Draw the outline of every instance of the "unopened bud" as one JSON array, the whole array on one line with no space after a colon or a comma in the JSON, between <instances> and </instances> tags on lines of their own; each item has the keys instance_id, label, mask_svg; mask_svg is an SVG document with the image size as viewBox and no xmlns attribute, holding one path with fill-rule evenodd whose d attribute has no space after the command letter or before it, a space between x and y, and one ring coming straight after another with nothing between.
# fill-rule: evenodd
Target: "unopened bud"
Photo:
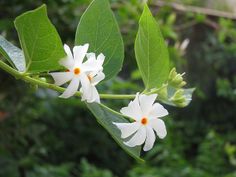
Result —
<instances>
[{"instance_id":1,"label":"unopened bud","mask_svg":"<svg viewBox=\"0 0 236 177\"><path fill-rule=\"evenodd\" d=\"M44 77L40 77L39 79L44 82L47 82L47 79Z\"/></svg>"},{"instance_id":2,"label":"unopened bud","mask_svg":"<svg viewBox=\"0 0 236 177\"><path fill-rule=\"evenodd\" d=\"M183 78L181 74L177 74L172 80L172 84L179 85L183 80Z\"/></svg>"},{"instance_id":3,"label":"unopened bud","mask_svg":"<svg viewBox=\"0 0 236 177\"><path fill-rule=\"evenodd\" d=\"M183 79L183 75L186 73L180 74L177 73L175 68L173 68L170 72L168 80L170 85L176 88L180 88L184 86L185 84L186 86L186 83Z\"/></svg>"},{"instance_id":4,"label":"unopened bud","mask_svg":"<svg viewBox=\"0 0 236 177\"><path fill-rule=\"evenodd\" d=\"M180 103L182 103L186 101L185 97L183 96L182 96L178 98L171 98L171 101L175 103L175 104Z\"/></svg>"},{"instance_id":5,"label":"unopened bud","mask_svg":"<svg viewBox=\"0 0 236 177\"><path fill-rule=\"evenodd\" d=\"M176 69L177 68L173 68L170 72L169 75L168 80L169 78L169 81L173 80L173 77L174 79L177 74Z\"/></svg>"},{"instance_id":6,"label":"unopened bud","mask_svg":"<svg viewBox=\"0 0 236 177\"><path fill-rule=\"evenodd\" d=\"M185 81L183 81L179 84L179 88L181 88L187 84Z\"/></svg>"},{"instance_id":7,"label":"unopened bud","mask_svg":"<svg viewBox=\"0 0 236 177\"><path fill-rule=\"evenodd\" d=\"M173 104L177 105L175 106L182 107L186 107L187 106L187 102L177 102Z\"/></svg>"},{"instance_id":8,"label":"unopened bud","mask_svg":"<svg viewBox=\"0 0 236 177\"><path fill-rule=\"evenodd\" d=\"M178 99L178 98L183 96L184 92L184 90L182 89L180 89L176 91L172 97L174 99Z\"/></svg>"},{"instance_id":9,"label":"unopened bud","mask_svg":"<svg viewBox=\"0 0 236 177\"><path fill-rule=\"evenodd\" d=\"M186 106L186 98L184 94L184 90L183 89L179 89L179 91L178 89L170 99L170 101L171 101L177 106L182 107Z\"/></svg>"}]
</instances>

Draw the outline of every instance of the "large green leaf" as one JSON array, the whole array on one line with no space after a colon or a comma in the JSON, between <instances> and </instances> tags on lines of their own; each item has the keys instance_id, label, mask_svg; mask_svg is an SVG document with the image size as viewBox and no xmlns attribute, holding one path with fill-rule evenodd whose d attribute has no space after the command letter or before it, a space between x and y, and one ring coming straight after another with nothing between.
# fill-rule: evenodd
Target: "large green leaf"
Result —
<instances>
[{"instance_id":1,"label":"large green leaf","mask_svg":"<svg viewBox=\"0 0 236 177\"><path fill-rule=\"evenodd\" d=\"M0 52L3 56L3 57L7 59L9 63L19 71L22 72L24 72L26 68L25 59L22 50L20 50L20 49L9 42L3 37L0 34Z\"/></svg>"},{"instance_id":2,"label":"large green leaf","mask_svg":"<svg viewBox=\"0 0 236 177\"><path fill-rule=\"evenodd\" d=\"M88 107L93 114L96 118L99 123L107 130L112 137L120 146L123 150L124 150L130 155L137 160L141 162L143 162L144 161L140 158L140 154L141 148L140 146L133 148L127 146L122 142L125 141L121 139L121 135L120 130L111 122L123 122L121 123L128 122L128 121L121 116L115 113L109 108L101 104L94 103L90 104L87 104Z\"/></svg>"},{"instance_id":3,"label":"large green leaf","mask_svg":"<svg viewBox=\"0 0 236 177\"><path fill-rule=\"evenodd\" d=\"M61 40L55 28L48 18L45 4L35 10L27 12L20 16L16 18L15 22L15 26L17 30L20 41L24 54L26 61L27 67L27 71L32 72L40 72L60 69L61 67L58 62L61 58L65 57L65 54Z\"/></svg>"},{"instance_id":4,"label":"large green leaf","mask_svg":"<svg viewBox=\"0 0 236 177\"><path fill-rule=\"evenodd\" d=\"M75 45L81 45L86 43L90 44L89 52L95 52L96 54L103 53L106 57L104 65L104 72L106 76L105 80L109 79L116 75L120 70L122 66L124 55L124 48L121 34L115 18L110 8L108 0L94 0L87 9L81 18L80 22L77 29L75 41Z\"/></svg>"},{"instance_id":5,"label":"large green leaf","mask_svg":"<svg viewBox=\"0 0 236 177\"><path fill-rule=\"evenodd\" d=\"M152 89L150 88L160 87L167 79L169 72L169 57L167 47L163 38L159 27L156 21L152 15L147 5L145 5L144 10L140 19L139 24L139 28L135 42L135 50L136 58L143 80L145 84L146 89Z\"/></svg>"}]
</instances>

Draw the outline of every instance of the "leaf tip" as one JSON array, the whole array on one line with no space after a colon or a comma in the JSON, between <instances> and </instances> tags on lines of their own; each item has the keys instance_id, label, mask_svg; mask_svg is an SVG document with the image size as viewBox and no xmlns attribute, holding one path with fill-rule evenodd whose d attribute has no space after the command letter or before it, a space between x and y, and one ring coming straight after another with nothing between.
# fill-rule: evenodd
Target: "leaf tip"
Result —
<instances>
[{"instance_id":1,"label":"leaf tip","mask_svg":"<svg viewBox=\"0 0 236 177\"><path fill-rule=\"evenodd\" d=\"M147 3L144 4L143 13L147 12L151 13L151 12Z\"/></svg>"},{"instance_id":2,"label":"leaf tip","mask_svg":"<svg viewBox=\"0 0 236 177\"><path fill-rule=\"evenodd\" d=\"M42 4L41 6L35 9L31 10L28 11L20 15L15 18L14 22L15 26L17 24L19 19L20 19L26 15L34 13L40 11L44 11L42 12L47 13L47 8L46 4Z\"/></svg>"}]
</instances>

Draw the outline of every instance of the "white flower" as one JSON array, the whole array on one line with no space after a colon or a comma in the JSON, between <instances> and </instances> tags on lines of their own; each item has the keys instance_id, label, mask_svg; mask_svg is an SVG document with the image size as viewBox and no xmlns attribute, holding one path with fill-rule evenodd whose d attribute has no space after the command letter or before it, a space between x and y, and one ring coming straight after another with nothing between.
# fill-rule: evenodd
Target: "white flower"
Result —
<instances>
[{"instance_id":1,"label":"white flower","mask_svg":"<svg viewBox=\"0 0 236 177\"><path fill-rule=\"evenodd\" d=\"M67 55L67 57L61 60L60 61L59 63L66 68L67 68L67 71L63 72L58 72L50 73L54 80L56 85L60 86L70 81L71 81L69 85L65 91L60 97L64 98L68 98L74 95L77 91L81 83L83 90L87 90L87 88L90 88L91 83L89 78L89 74L92 73L96 73L96 75L103 70L102 64L104 63L100 61L103 59L97 60L93 60L89 59L83 63L83 61L87 53L90 44L86 44L82 46L75 46L73 49L73 55L70 49L67 45L64 45L64 49ZM100 54L101 58L105 59L104 55ZM85 95L89 94L86 91ZM97 94L96 96L96 101L97 99Z\"/></svg>"},{"instance_id":2,"label":"white flower","mask_svg":"<svg viewBox=\"0 0 236 177\"><path fill-rule=\"evenodd\" d=\"M122 108L120 112L124 115L129 117L133 119L135 121L131 123L118 123L112 122L120 129L121 133L121 138L127 138L133 135L131 139L123 143L127 145L127 146L132 147L136 146L141 145L145 143L143 150L146 151L151 150L153 146L156 138L154 131L155 131L158 137L162 139L167 135L167 133L164 121L158 118L168 115L168 111L160 104L158 103L154 103L157 97L157 94L147 95L142 95L137 94L135 99L129 103L128 107L126 107Z\"/></svg>"},{"instance_id":3,"label":"white flower","mask_svg":"<svg viewBox=\"0 0 236 177\"><path fill-rule=\"evenodd\" d=\"M87 86L81 88L80 90L82 94L82 101L86 100L89 103L96 102L100 103L100 98L97 90L95 86L102 80L105 78L105 74L102 72L103 68L96 70L87 73L87 77L89 82L85 85ZM105 58L106 57L102 54L98 55L97 60L95 54L96 53L89 53L88 55L87 53L88 62L95 63L96 63L101 66L102 66Z\"/></svg>"}]
</instances>

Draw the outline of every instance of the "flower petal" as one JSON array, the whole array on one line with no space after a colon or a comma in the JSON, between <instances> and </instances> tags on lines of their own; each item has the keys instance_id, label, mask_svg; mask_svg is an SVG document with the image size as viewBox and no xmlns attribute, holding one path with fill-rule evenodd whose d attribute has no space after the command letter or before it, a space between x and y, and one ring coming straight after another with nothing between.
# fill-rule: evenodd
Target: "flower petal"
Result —
<instances>
[{"instance_id":1,"label":"flower petal","mask_svg":"<svg viewBox=\"0 0 236 177\"><path fill-rule=\"evenodd\" d=\"M105 57L102 53L98 55L97 60L101 66L102 65L103 65L105 58Z\"/></svg>"},{"instance_id":2,"label":"flower petal","mask_svg":"<svg viewBox=\"0 0 236 177\"><path fill-rule=\"evenodd\" d=\"M68 98L74 95L78 89L79 88L80 78L78 77L74 77L65 91L60 97L63 98Z\"/></svg>"},{"instance_id":3,"label":"flower petal","mask_svg":"<svg viewBox=\"0 0 236 177\"><path fill-rule=\"evenodd\" d=\"M152 119L151 121L150 119L150 124L152 128L156 131L158 137L162 139L165 138L166 134L167 135L166 127L164 121L160 119Z\"/></svg>"},{"instance_id":4,"label":"flower petal","mask_svg":"<svg viewBox=\"0 0 236 177\"><path fill-rule=\"evenodd\" d=\"M156 138L155 135L154 131L153 130L150 126L146 126L147 135L144 147L143 148L144 151L150 151L148 150L152 149L153 146Z\"/></svg>"},{"instance_id":5,"label":"flower petal","mask_svg":"<svg viewBox=\"0 0 236 177\"><path fill-rule=\"evenodd\" d=\"M137 122L129 123L117 123L113 122L114 126L115 125L120 129L121 133L121 138L126 138L133 134L140 128L141 124Z\"/></svg>"},{"instance_id":6,"label":"flower petal","mask_svg":"<svg viewBox=\"0 0 236 177\"><path fill-rule=\"evenodd\" d=\"M94 102L100 103L100 97L98 92L95 86L92 86L92 98L91 103Z\"/></svg>"},{"instance_id":7,"label":"flower petal","mask_svg":"<svg viewBox=\"0 0 236 177\"><path fill-rule=\"evenodd\" d=\"M96 60L96 56L95 53L87 53L86 56L88 59L89 60Z\"/></svg>"},{"instance_id":8,"label":"flower petal","mask_svg":"<svg viewBox=\"0 0 236 177\"><path fill-rule=\"evenodd\" d=\"M128 141L123 143L130 147L133 147L143 144L146 138L146 130L145 126L141 126L131 139Z\"/></svg>"},{"instance_id":9,"label":"flower petal","mask_svg":"<svg viewBox=\"0 0 236 177\"><path fill-rule=\"evenodd\" d=\"M64 58L59 61L59 64L70 70L74 67L74 60L69 58L69 57L65 58Z\"/></svg>"},{"instance_id":10,"label":"flower petal","mask_svg":"<svg viewBox=\"0 0 236 177\"><path fill-rule=\"evenodd\" d=\"M57 72L53 73L50 73L50 74L53 78L55 82L55 86L56 85L60 86L66 83L72 79L73 75L71 72Z\"/></svg>"},{"instance_id":11,"label":"flower petal","mask_svg":"<svg viewBox=\"0 0 236 177\"><path fill-rule=\"evenodd\" d=\"M70 59L73 59L73 55L72 54L69 46L65 44L64 45L64 49L67 55Z\"/></svg>"},{"instance_id":12,"label":"flower petal","mask_svg":"<svg viewBox=\"0 0 236 177\"><path fill-rule=\"evenodd\" d=\"M86 97L86 96L87 95L83 94L83 88L80 89L81 93L82 93L81 98L82 96L82 101L86 101L85 100L89 103L91 103L95 102L100 103L100 97L98 92L95 86L91 86L91 96L90 97Z\"/></svg>"},{"instance_id":13,"label":"flower petal","mask_svg":"<svg viewBox=\"0 0 236 177\"><path fill-rule=\"evenodd\" d=\"M96 60L88 59L90 60L88 60L82 64L82 68L84 72L95 71L99 72L99 71L103 70L103 68L101 64Z\"/></svg>"},{"instance_id":14,"label":"flower petal","mask_svg":"<svg viewBox=\"0 0 236 177\"><path fill-rule=\"evenodd\" d=\"M147 95L143 95L142 93L139 97L140 106L144 115L144 116L148 116L149 113L151 109L153 104L155 101L157 97L157 94Z\"/></svg>"},{"instance_id":15,"label":"flower petal","mask_svg":"<svg viewBox=\"0 0 236 177\"><path fill-rule=\"evenodd\" d=\"M92 80L92 84L95 86L96 85L105 78L105 74L103 72L99 72Z\"/></svg>"},{"instance_id":16,"label":"flower petal","mask_svg":"<svg viewBox=\"0 0 236 177\"><path fill-rule=\"evenodd\" d=\"M152 107L150 112L149 114L149 118L151 119L159 117L163 117L167 115L168 115L168 111L160 104L159 103L155 103Z\"/></svg>"},{"instance_id":17,"label":"flower petal","mask_svg":"<svg viewBox=\"0 0 236 177\"><path fill-rule=\"evenodd\" d=\"M60 64L66 68L70 70L71 69L72 69L74 65L74 61L73 56L70 49L68 45L64 44L64 49L67 55L68 56L64 58L59 61Z\"/></svg>"},{"instance_id":18,"label":"flower petal","mask_svg":"<svg viewBox=\"0 0 236 177\"><path fill-rule=\"evenodd\" d=\"M92 85L91 85L89 80L87 76L88 75L83 74L82 73L80 77L81 79L82 88L81 91L83 96L83 100L90 100L92 96Z\"/></svg>"},{"instance_id":19,"label":"flower petal","mask_svg":"<svg viewBox=\"0 0 236 177\"><path fill-rule=\"evenodd\" d=\"M128 106L126 107L124 107L119 111L123 114L137 121L141 119L143 115L143 114L140 107L139 102L139 94L137 94L134 100L130 102Z\"/></svg>"},{"instance_id":20,"label":"flower petal","mask_svg":"<svg viewBox=\"0 0 236 177\"><path fill-rule=\"evenodd\" d=\"M76 65L81 65L86 54L88 50L89 46L89 44L84 44L86 45L79 46L75 46L73 49L74 58Z\"/></svg>"}]
</instances>

